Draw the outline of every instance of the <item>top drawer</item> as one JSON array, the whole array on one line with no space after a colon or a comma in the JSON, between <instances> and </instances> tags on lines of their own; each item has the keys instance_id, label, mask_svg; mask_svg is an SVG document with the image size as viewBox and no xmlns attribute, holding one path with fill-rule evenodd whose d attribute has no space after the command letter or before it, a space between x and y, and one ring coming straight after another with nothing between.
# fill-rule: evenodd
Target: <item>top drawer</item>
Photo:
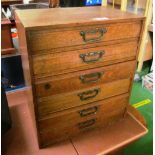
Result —
<instances>
[{"instance_id":1,"label":"top drawer","mask_svg":"<svg viewBox=\"0 0 155 155\"><path fill-rule=\"evenodd\" d=\"M140 36L141 26L141 21L137 21L139 22L121 23L112 24L104 25L89 26L79 27L75 27L71 29L63 28L65 29L54 29L34 30L29 32L29 40L31 51L34 54L41 53L37 51L46 50L60 48L75 46L77 46L89 44L100 42L116 40L122 39L135 38Z\"/></svg>"}]
</instances>

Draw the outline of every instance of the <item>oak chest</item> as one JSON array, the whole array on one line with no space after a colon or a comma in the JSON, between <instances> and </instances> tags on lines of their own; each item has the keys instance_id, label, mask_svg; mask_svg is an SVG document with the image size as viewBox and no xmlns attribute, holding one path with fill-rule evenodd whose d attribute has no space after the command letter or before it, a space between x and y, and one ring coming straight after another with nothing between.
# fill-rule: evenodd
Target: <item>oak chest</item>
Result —
<instances>
[{"instance_id":1,"label":"oak chest","mask_svg":"<svg viewBox=\"0 0 155 155\"><path fill-rule=\"evenodd\" d=\"M67 139L80 133L95 129L104 127L124 117L129 100L132 83L136 67L137 54L142 34L144 19L143 17L134 15L129 13L120 12L119 10L101 7L85 7L81 8L64 8L16 11L16 21L18 30L22 60L27 87L32 90L32 100L29 104L33 119L37 126L37 130L40 147L55 143L62 140Z\"/></svg>"}]
</instances>

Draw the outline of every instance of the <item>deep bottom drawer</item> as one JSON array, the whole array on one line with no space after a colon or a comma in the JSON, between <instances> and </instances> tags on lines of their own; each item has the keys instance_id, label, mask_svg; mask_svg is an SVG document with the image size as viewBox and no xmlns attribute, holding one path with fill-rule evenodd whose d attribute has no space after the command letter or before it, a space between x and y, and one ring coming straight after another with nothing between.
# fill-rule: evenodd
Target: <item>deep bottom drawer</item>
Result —
<instances>
[{"instance_id":1,"label":"deep bottom drawer","mask_svg":"<svg viewBox=\"0 0 155 155\"><path fill-rule=\"evenodd\" d=\"M108 99L97 102L92 103L87 105L76 108L73 108L69 110L67 110L63 112L59 112L52 115L51 118L47 118L45 119L39 120L38 124L40 135L41 146L47 145L53 143L66 139L75 135L79 133L87 131L95 128L102 127L103 127L123 117L124 115L125 110L128 103L128 98L129 100L128 94L124 94L126 95L122 95Z\"/></svg>"}]
</instances>

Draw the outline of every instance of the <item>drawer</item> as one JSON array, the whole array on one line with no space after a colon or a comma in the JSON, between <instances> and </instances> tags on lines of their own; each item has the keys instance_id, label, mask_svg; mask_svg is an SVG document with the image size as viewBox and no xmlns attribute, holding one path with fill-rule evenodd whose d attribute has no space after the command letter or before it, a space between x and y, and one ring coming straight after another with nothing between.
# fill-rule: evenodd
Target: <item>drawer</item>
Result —
<instances>
[{"instance_id":1,"label":"drawer","mask_svg":"<svg viewBox=\"0 0 155 155\"><path fill-rule=\"evenodd\" d=\"M38 99L38 103L37 101L38 107L38 113L40 118L41 118L50 114L51 113L58 111L59 111L73 107L74 107L86 104L92 102L100 100L113 96L121 94L126 93L129 91L130 82L130 78L126 79L124 79L115 81L108 83L103 84L92 87L88 89L83 89L78 91L74 91L69 93L65 93L42 98Z\"/></svg>"},{"instance_id":2,"label":"drawer","mask_svg":"<svg viewBox=\"0 0 155 155\"><path fill-rule=\"evenodd\" d=\"M33 66L34 76L37 78L43 77L56 75L64 73L72 72L74 71L87 69L104 66L104 65L113 64L113 63L136 59L136 55L137 47L138 46L137 41L134 41L125 43L119 44L117 44L106 46L92 48L66 52L49 54L34 56L33 59Z\"/></svg>"},{"instance_id":3,"label":"drawer","mask_svg":"<svg viewBox=\"0 0 155 155\"><path fill-rule=\"evenodd\" d=\"M99 84L107 83L112 81L121 79L126 78L132 77L133 76L136 64L136 61L127 61L129 62L120 63L95 69L88 70L77 72L61 75L48 78L44 78L36 81L35 83L36 95L38 97L43 97L69 92L81 89L92 87Z\"/></svg>"},{"instance_id":4,"label":"drawer","mask_svg":"<svg viewBox=\"0 0 155 155\"><path fill-rule=\"evenodd\" d=\"M53 29L35 30L31 30L29 33L29 41L30 47L32 54L36 54L41 52L38 52L39 51L45 50L44 52L48 52L46 50L54 49L58 48L62 48L74 46L82 46L88 44L92 44L92 43L108 41L126 39L132 38L136 38L140 36L141 28L141 21L136 21L138 22L129 22L110 24L106 24L92 26L86 25L88 26L79 27L75 27L71 29L66 28L62 29Z\"/></svg>"},{"instance_id":5,"label":"drawer","mask_svg":"<svg viewBox=\"0 0 155 155\"><path fill-rule=\"evenodd\" d=\"M128 94L124 94L126 95L122 95L108 99L97 102L87 105L76 108L73 108L64 112L54 114L51 118L43 119L38 121L38 125L42 144L53 143L60 140L61 140L65 138L70 138L68 137L73 136L80 132L84 132L98 127L102 127L106 125L111 124L112 122L124 117L123 116L128 102Z\"/></svg>"}]
</instances>

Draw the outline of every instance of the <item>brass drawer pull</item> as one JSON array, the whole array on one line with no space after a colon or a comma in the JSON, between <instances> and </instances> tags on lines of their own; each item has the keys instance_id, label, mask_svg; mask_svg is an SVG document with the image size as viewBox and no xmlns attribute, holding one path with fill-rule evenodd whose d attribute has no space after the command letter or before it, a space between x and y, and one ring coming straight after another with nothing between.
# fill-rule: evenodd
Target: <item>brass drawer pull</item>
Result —
<instances>
[{"instance_id":1,"label":"brass drawer pull","mask_svg":"<svg viewBox=\"0 0 155 155\"><path fill-rule=\"evenodd\" d=\"M81 129L89 127L95 124L96 120L97 119L90 119L92 120L88 120L84 122L78 123L79 130L80 129Z\"/></svg>"},{"instance_id":2,"label":"brass drawer pull","mask_svg":"<svg viewBox=\"0 0 155 155\"><path fill-rule=\"evenodd\" d=\"M103 51L94 51L96 52L91 52L84 54L80 54L79 56L82 60L84 63L91 63L99 61L102 57L105 52Z\"/></svg>"},{"instance_id":3,"label":"brass drawer pull","mask_svg":"<svg viewBox=\"0 0 155 155\"><path fill-rule=\"evenodd\" d=\"M82 83L93 83L98 81L101 77L103 73L99 72L95 73L94 73L82 75L79 77Z\"/></svg>"},{"instance_id":4,"label":"brass drawer pull","mask_svg":"<svg viewBox=\"0 0 155 155\"><path fill-rule=\"evenodd\" d=\"M87 100L93 98L97 96L100 90L99 88L91 90L85 92L79 93L78 96L79 96L81 101Z\"/></svg>"},{"instance_id":5,"label":"brass drawer pull","mask_svg":"<svg viewBox=\"0 0 155 155\"><path fill-rule=\"evenodd\" d=\"M96 106L94 107L93 107L81 110L82 111L79 111L80 116L82 117L87 116L92 114L96 114L97 110L98 112L98 107Z\"/></svg>"},{"instance_id":6,"label":"brass drawer pull","mask_svg":"<svg viewBox=\"0 0 155 155\"><path fill-rule=\"evenodd\" d=\"M107 30L106 28L96 28L95 30L91 30L81 31L80 34L82 37L84 42L93 42L100 41L104 34L105 32L106 34ZM90 34L94 35L95 34L99 34L99 36L97 37L91 38L87 38L87 34L88 36Z\"/></svg>"}]
</instances>

